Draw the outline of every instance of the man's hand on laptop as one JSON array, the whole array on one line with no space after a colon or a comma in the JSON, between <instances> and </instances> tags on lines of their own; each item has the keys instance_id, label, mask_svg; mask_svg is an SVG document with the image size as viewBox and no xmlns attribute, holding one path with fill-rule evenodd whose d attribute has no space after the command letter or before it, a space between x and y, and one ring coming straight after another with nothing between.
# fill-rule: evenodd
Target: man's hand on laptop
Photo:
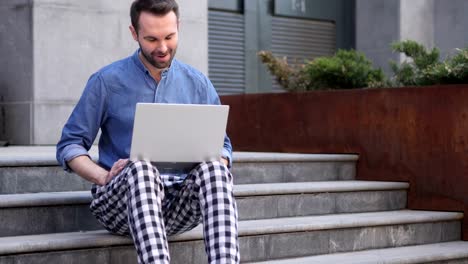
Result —
<instances>
[{"instance_id":1,"label":"man's hand on laptop","mask_svg":"<svg viewBox=\"0 0 468 264\"><path fill-rule=\"evenodd\" d=\"M120 159L114 163L108 174L106 178L105 184L106 184L112 180L112 178L119 174L127 164L128 163L128 159Z\"/></svg>"}]
</instances>

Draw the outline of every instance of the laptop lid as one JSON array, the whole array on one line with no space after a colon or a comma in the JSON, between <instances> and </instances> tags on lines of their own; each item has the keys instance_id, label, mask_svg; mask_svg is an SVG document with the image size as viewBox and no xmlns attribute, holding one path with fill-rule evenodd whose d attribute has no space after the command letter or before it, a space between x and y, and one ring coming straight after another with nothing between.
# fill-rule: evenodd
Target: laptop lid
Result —
<instances>
[{"instance_id":1,"label":"laptop lid","mask_svg":"<svg viewBox=\"0 0 468 264\"><path fill-rule=\"evenodd\" d=\"M144 159L153 162L161 173L176 173L187 172L196 165L204 161L215 160L219 160L221 156L226 128L229 109L227 105L170 104L148 103L137 103L134 123L130 158L133 160L139 160Z\"/></svg>"}]
</instances>

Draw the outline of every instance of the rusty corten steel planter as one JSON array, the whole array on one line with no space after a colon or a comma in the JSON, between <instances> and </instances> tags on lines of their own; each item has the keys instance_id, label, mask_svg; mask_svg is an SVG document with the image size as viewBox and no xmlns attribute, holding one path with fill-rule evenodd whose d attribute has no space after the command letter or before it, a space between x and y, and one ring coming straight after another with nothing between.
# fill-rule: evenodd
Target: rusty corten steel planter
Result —
<instances>
[{"instance_id":1,"label":"rusty corten steel planter","mask_svg":"<svg viewBox=\"0 0 468 264\"><path fill-rule=\"evenodd\" d=\"M360 156L357 168L357 179L364 180L405 181L410 183L408 206L412 209L458 211L465 212L463 227L463 239L468 241L468 85L453 85L447 86L352 90L320 91L302 93L258 94L223 96L221 101L231 106L228 127L228 132L236 151L294 152L301 153L354 153Z\"/></svg>"}]
</instances>

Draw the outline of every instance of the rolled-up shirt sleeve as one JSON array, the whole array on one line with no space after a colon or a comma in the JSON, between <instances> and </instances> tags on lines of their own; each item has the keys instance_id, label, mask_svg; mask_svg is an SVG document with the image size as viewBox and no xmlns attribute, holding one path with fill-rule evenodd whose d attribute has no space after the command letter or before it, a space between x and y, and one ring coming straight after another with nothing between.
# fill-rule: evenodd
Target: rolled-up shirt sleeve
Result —
<instances>
[{"instance_id":1,"label":"rolled-up shirt sleeve","mask_svg":"<svg viewBox=\"0 0 468 264\"><path fill-rule=\"evenodd\" d=\"M70 172L71 168L68 166L68 162L79 156L81 156L85 155L89 157L90 157L87 150L82 146L77 144L70 144L72 145L67 145L63 150L62 152L63 154L61 158L60 156L61 162L59 162L64 169L65 170Z\"/></svg>"},{"instance_id":2,"label":"rolled-up shirt sleeve","mask_svg":"<svg viewBox=\"0 0 468 264\"><path fill-rule=\"evenodd\" d=\"M71 160L79 156L85 155L89 156L88 152L94 141L105 116L105 95L106 91L104 83L102 79L98 74L94 74L90 78L81 97L63 128L61 138L57 145L56 158L60 165L67 171L71 171L71 170L67 163Z\"/></svg>"}]
</instances>

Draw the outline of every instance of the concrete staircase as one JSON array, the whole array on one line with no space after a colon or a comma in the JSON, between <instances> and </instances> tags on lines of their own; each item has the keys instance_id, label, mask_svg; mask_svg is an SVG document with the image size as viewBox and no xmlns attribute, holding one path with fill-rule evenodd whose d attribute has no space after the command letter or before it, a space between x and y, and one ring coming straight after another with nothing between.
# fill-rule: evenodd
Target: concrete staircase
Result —
<instances>
[{"instance_id":1,"label":"concrete staircase","mask_svg":"<svg viewBox=\"0 0 468 264\"><path fill-rule=\"evenodd\" d=\"M372 182L355 180L357 155L311 155L256 153L234 153L235 163L233 171L236 183L235 190L241 220L239 224L241 256L242 262L265 263L468 263L468 242L460 241L462 213L405 210L408 184L396 182ZM77 176L64 173L55 162L54 147L9 147L0 149L0 263L11 264L16 263L136 263L136 255L130 238L112 235L101 229L88 210L90 200L89 185ZM173 263L206 263L202 233L199 227L192 231L170 238L170 247Z\"/></svg>"}]
</instances>

